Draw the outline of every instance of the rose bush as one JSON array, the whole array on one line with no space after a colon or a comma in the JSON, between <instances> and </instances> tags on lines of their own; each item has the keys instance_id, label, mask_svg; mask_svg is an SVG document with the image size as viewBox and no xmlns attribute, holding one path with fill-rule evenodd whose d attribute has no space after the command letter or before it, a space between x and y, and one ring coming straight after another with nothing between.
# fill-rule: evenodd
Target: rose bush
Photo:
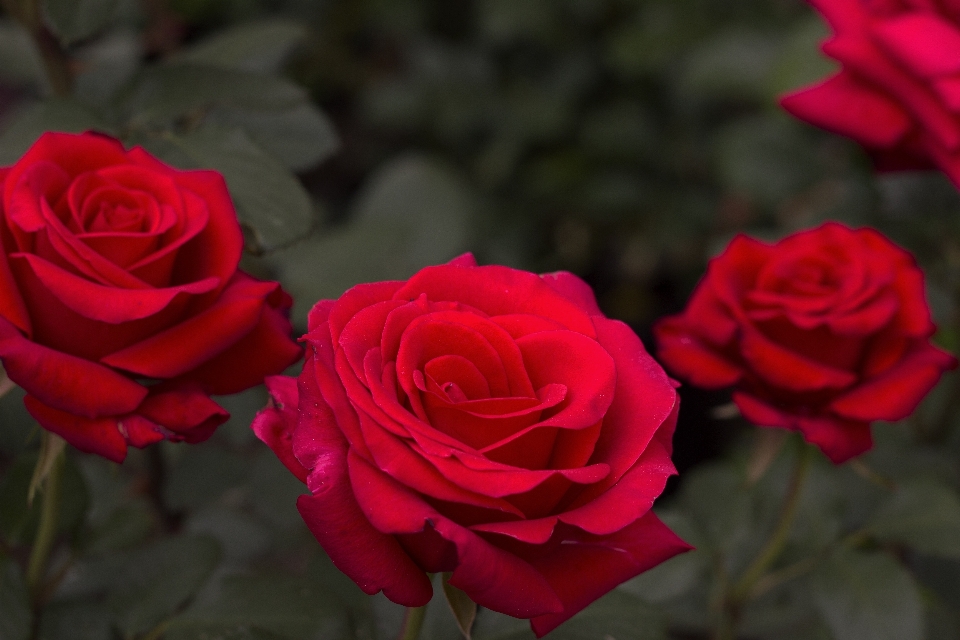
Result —
<instances>
[{"instance_id":1,"label":"rose bush","mask_svg":"<svg viewBox=\"0 0 960 640\"><path fill-rule=\"evenodd\" d=\"M771 245L739 235L710 265L682 314L665 318L655 326L658 354L668 369L697 386L715 389L735 385L733 398L743 415L756 425L797 430L838 464L871 448L870 421L898 420L908 416L945 371L956 366L956 359L928 342L935 330L925 299L923 277L912 256L871 228L853 230L833 222L815 229L795 234Z\"/></svg>"},{"instance_id":2,"label":"rose bush","mask_svg":"<svg viewBox=\"0 0 960 640\"><path fill-rule=\"evenodd\" d=\"M0 359L11 379L26 390L26 407L41 425L81 449L121 462L129 444L141 447L164 438L194 442L205 439L229 415L207 395L233 393L260 383L264 376L280 372L299 358L300 350L290 338L287 312L292 302L276 283L258 281L237 269L244 240L223 178L213 171L178 171L160 162L138 147L126 152L118 141L95 133L77 135L50 133L43 135L16 164L0 171Z\"/></svg>"},{"instance_id":3,"label":"rose bush","mask_svg":"<svg viewBox=\"0 0 960 640\"><path fill-rule=\"evenodd\" d=\"M808 0L827 20L836 34L823 44L823 51L843 66L837 74L820 83L784 97L781 102L784 108L797 117L836 133L853 138L868 149L881 169L900 169L940 167L956 184L960 184L960 6L955 2L915 2L904 0Z\"/></svg>"},{"instance_id":4,"label":"rose bush","mask_svg":"<svg viewBox=\"0 0 960 640\"><path fill-rule=\"evenodd\" d=\"M621 582L688 548L649 509L674 470L670 457L678 404L674 386L628 326L602 316L587 285L567 272L541 276L500 266L479 267L469 254L449 264L423 269L407 281L357 285L337 300L321 300L310 313L306 363L299 378L268 378L274 405L259 414L252 428L311 490L297 502L301 515L335 564L368 593L383 591L390 600L409 606L425 605L433 593L426 572L453 572L449 581L482 606L531 621L534 631L541 636Z\"/></svg>"}]
</instances>

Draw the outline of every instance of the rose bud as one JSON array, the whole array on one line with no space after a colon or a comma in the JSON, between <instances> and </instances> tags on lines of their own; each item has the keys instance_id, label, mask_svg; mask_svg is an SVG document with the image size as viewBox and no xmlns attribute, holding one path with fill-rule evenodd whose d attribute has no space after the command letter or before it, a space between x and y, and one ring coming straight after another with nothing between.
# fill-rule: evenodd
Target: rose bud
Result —
<instances>
[{"instance_id":1,"label":"rose bud","mask_svg":"<svg viewBox=\"0 0 960 640\"><path fill-rule=\"evenodd\" d=\"M735 238L721 255L713 259L683 313L662 320L654 327L660 358L670 371L697 386L708 388L734 387L733 399L746 419L763 427L779 427L799 431L807 441L818 446L833 462L840 463L872 448L870 423L877 420L896 421L908 416L946 370L956 367L957 359L929 343L935 330L924 295L923 275L912 256L873 229L851 229L834 222L815 229L797 233L771 245L741 235Z\"/></svg>"},{"instance_id":2,"label":"rose bud","mask_svg":"<svg viewBox=\"0 0 960 640\"><path fill-rule=\"evenodd\" d=\"M424 606L432 596L428 572L452 572L448 581L480 605L518 618L529 618L536 635L543 635L622 582L689 548L650 509L674 469L670 457L679 401L673 385L626 324L603 317L587 284L567 272L538 275L499 266L479 267L469 253L446 265L425 268L406 281L358 285L336 300L321 300L310 313L306 363L299 378L268 378L274 405L259 414L252 428L311 492L298 500L300 514L334 563L370 595L382 591L390 600L408 606Z\"/></svg>"},{"instance_id":3,"label":"rose bud","mask_svg":"<svg viewBox=\"0 0 960 640\"><path fill-rule=\"evenodd\" d=\"M808 0L828 21L835 34L822 45L823 52L843 66L838 73L819 83L786 96L781 101L782 106L793 115L812 124L855 140L864 146L873 157L879 169L887 170L940 168L960 186L960 6L955 2L909 2L905 0Z\"/></svg>"},{"instance_id":4,"label":"rose bud","mask_svg":"<svg viewBox=\"0 0 960 640\"><path fill-rule=\"evenodd\" d=\"M233 393L261 383L266 375L278 373L298 359L301 351L289 336L291 326L286 317L292 301L277 283L259 281L237 269L244 240L223 178L214 171L180 171L167 166L137 147L127 151L114 139L95 133L77 135L46 133L12 166L0 170L0 359L10 378L26 390L26 409L45 428L80 449L122 462L129 444L139 447L164 439L193 442L207 438L229 415L208 396Z\"/></svg>"}]
</instances>

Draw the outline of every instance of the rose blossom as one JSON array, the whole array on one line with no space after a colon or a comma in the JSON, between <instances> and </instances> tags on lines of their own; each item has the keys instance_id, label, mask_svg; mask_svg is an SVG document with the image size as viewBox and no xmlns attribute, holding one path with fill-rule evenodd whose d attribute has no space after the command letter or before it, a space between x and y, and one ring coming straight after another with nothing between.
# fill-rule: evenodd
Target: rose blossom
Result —
<instances>
[{"instance_id":1,"label":"rose blossom","mask_svg":"<svg viewBox=\"0 0 960 640\"><path fill-rule=\"evenodd\" d=\"M904 0L808 0L826 18L835 33L823 46L823 52L843 65L840 72L820 83L784 97L780 103L790 113L817 126L854 139L867 148L881 169L941 168L956 184L960 184L960 4L953 2L915 2Z\"/></svg>"},{"instance_id":2,"label":"rose blossom","mask_svg":"<svg viewBox=\"0 0 960 640\"><path fill-rule=\"evenodd\" d=\"M531 621L536 635L543 635L621 582L689 548L649 510L674 468L670 458L678 401L673 385L628 326L602 316L587 284L566 272L541 276L500 266L479 267L469 254L446 265L423 269L407 281L357 285L337 300L321 300L310 313L306 363L300 378L268 378L274 405L259 414L252 428L311 490L297 502L301 515L335 564L370 595L382 590L389 599L407 606L425 605L433 593L426 572L453 572L449 582L482 606Z\"/></svg>"},{"instance_id":3,"label":"rose blossom","mask_svg":"<svg viewBox=\"0 0 960 640\"><path fill-rule=\"evenodd\" d=\"M946 370L956 366L956 359L928 342L935 330L924 295L923 276L912 256L871 228L852 229L829 222L816 229L797 233L771 245L740 235L710 265L682 314L663 319L654 327L661 359L672 372L700 387L713 388L735 386L733 398L743 415L757 425L797 430L838 464L871 448L870 422L878 420L895 421L907 417Z\"/></svg>"},{"instance_id":4,"label":"rose blossom","mask_svg":"<svg viewBox=\"0 0 960 640\"><path fill-rule=\"evenodd\" d=\"M251 387L296 361L301 351L290 338L287 312L292 301L277 283L258 281L237 269L242 247L242 234L222 176L212 171L179 171L163 164L138 147L126 152L118 141L92 132L80 135L45 133L15 165L0 170L0 358L10 378L26 390L25 406L39 423L80 449L122 462L128 444L141 447L161 439L201 441L229 416L207 394L229 394Z\"/></svg>"}]
</instances>

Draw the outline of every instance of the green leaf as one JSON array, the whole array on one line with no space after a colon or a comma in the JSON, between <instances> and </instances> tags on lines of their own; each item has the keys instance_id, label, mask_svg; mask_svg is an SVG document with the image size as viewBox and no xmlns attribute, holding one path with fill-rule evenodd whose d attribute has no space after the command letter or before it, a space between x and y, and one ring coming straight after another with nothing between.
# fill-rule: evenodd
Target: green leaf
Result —
<instances>
[{"instance_id":1,"label":"green leaf","mask_svg":"<svg viewBox=\"0 0 960 640\"><path fill-rule=\"evenodd\" d=\"M243 628L253 628L291 639L339 637L347 627L346 617L336 601L308 581L285 576L237 576L225 578L220 585L215 600L194 606L172 620L169 626L171 638L197 638L199 630L212 628L224 630Z\"/></svg>"},{"instance_id":2,"label":"green leaf","mask_svg":"<svg viewBox=\"0 0 960 640\"><path fill-rule=\"evenodd\" d=\"M867 530L881 540L901 543L919 552L929 555L960 559L960 498L953 489L933 480L921 480L901 484L891 499L881 506L868 525Z\"/></svg>"},{"instance_id":3,"label":"green leaf","mask_svg":"<svg viewBox=\"0 0 960 640\"><path fill-rule=\"evenodd\" d=\"M473 633L474 640L533 640L535 636L530 628L529 621L516 618L487 609L480 609Z\"/></svg>"},{"instance_id":4,"label":"green leaf","mask_svg":"<svg viewBox=\"0 0 960 640\"><path fill-rule=\"evenodd\" d=\"M137 499L114 510L107 518L85 530L80 546L85 554L93 555L131 547L145 540L155 527L156 517L153 509L144 499Z\"/></svg>"},{"instance_id":5,"label":"green leaf","mask_svg":"<svg viewBox=\"0 0 960 640\"><path fill-rule=\"evenodd\" d=\"M295 48L303 42L307 35L307 31L303 25L297 22L281 19L273 19L238 25L225 29L178 53L173 59L178 62L185 62L231 69L268 73L277 72Z\"/></svg>"},{"instance_id":6,"label":"green leaf","mask_svg":"<svg viewBox=\"0 0 960 640\"><path fill-rule=\"evenodd\" d=\"M106 602L110 610L114 612L116 624L127 637L144 633L175 612L193 596L205 583L220 559L219 545L211 538L196 536L181 536L162 540L145 549L134 552L126 556L121 579L115 583Z\"/></svg>"},{"instance_id":7,"label":"green leaf","mask_svg":"<svg viewBox=\"0 0 960 640\"><path fill-rule=\"evenodd\" d=\"M33 525L36 526L37 514L32 512L28 506L26 497L30 481L37 458L35 452L27 452L17 457L8 468L0 484L0 534L6 541L15 542L29 540L29 529L32 514Z\"/></svg>"},{"instance_id":8,"label":"green leaf","mask_svg":"<svg viewBox=\"0 0 960 640\"><path fill-rule=\"evenodd\" d=\"M699 45L687 58L684 72L678 84L684 99L722 99L757 100L766 98L766 85L777 49L778 39L769 34L754 32L733 28L719 34Z\"/></svg>"},{"instance_id":9,"label":"green leaf","mask_svg":"<svg viewBox=\"0 0 960 640\"><path fill-rule=\"evenodd\" d=\"M42 134L49 131L71 132L75 133L89 130L110 131L106 124L84 106L70 99L51 99L28 106L13 117L8 123L0 138L0 166L10 165L17 161Z\"/></svg>"},{"instance_id":10,"label":"green leaf","mask_svg":"<svg viewBox=\"0 0 960 640\"><path fill-rule=\"evenodd\" d=\"M272 524L282 529L302 528L302 520L296 507L297 497L305 492L305 487L278 459L271 451L263 448L257 456L248 472L249 477L248 486L250 503L256 514Z\"/></svg>"},{"instance_id":11,"label":"green leaf","mask_svg":"<svg viewBox=\"0 0 960 640\"><path fill-rule=\"evenodd\" d=\"M8 19L0 19L0 77L6 83L43 88L48 86L42 59L29 34L22 26Z\"/></svg>"},{"instance_id":12,"label":"green leaf","mask_svg":"<svg viewBox=\"0 0 960 640\"><path fill-rule=\"evenodd\" d=\"M770 115L757 115L735 120L717 131L714 143L715 170L724 187L732 192L741 193L763 205L774 206L795 195L811 184L823 172L823 164L815 154L815 150L809 142L801 125L781 113Z\"/></svg>"},{"instance_id":13,"label":"green leaf","mask_svg":"<svg viewBox=\"0 0 960 640\"><path fill-rule=\"evenodd\" d=\"M471 630L477 615L477 606L466 593L449 583L450 573L443 573L442 587L445 598L456 619L459 628L463 636L467 640L471 640Z\"/></svg>"},{"instance_id":14,"label":"green leaf","mask_svg":"<svg viewBox=\"0 0 960 640\"><path fill-rule=\"evenodd\" d=\"M772 99L784 92L798 89L804 86L821 80L836 72L838 64L824 55L818 46L831 35L827 24L817 17L812 16L797 22L792 32L785 38L770 77L768 92Z\"/></svg>"},{"instance_id":15,"label":"green leaf","mask_svg":"<svg viewBox=\"0 0 960 640\"><path fill-rule=\"evenodd\" d=\"M352 631L349 637L357 640L377 638L377 619L374 613L374 603L377 598L372 598L361 590L354 581L349 578L335 566L326 554L320 548L309 564L305 578L308 582L322 592L325 601L333 601L330 605L345 613ZM395 607L402 609L399 605L390 604ZM397 627L391 626L391 632Z\"/></svg>"},{"instance_id":16,"label":"green leaf","mask_svg":"<svg viewBox=\"0 0 960 640\"><path fill-rule=\"evenodd\" d=\"M305 102L283 110L269 111L257 111L234 109L218 109L211 112L205 121L226 128L240 127L262 148L273 155L292 171L297 172L307 170L338 151L340 141L332 124L323 112L311 103Z\"/></svg>"},{"instance_id":17,"label":"green leaf","mask_svg":"<svg viewBox=\"0 0 960 640\"><path fill-rule=\"evenodd\" d=\"M273 75L191 64L169 64L154 65L140 74L123 102L123 109L134 128L161 124L166 126L179 118L203 116L205 111L217 106L226 106L256 110L279 110L292 108L308 100L304 89L287 80Z\"/></svg>"},{"instance_id":18,"label":"green leaf","mask_svg":"<svg viewBox=\"0 0 960 640\"><path fill-rule=\"evenodd\" d=\"M707 553L694 550L674 557L641 574L635 578L623 584L620 588L650 603L662 603L679 597L693 590L700 581L706 580L708 559Z\"/></svg>"},{"instance_id":19,"label":"green leaf","mask_svg":"<svg viewBox=\"0 0 960 640\"><path fill-rule=\"evenodd\" d=\"M253 250L269 251L293 242L309 232L314 222L312 203L309 196L299 181L272 156L264 151L241 129L221 129L210 126L205 126L182 136L168 135L160 146L155 143L148 145L159 155L173 164L186 168L193 167L217 170L224 176L237 209L240 221L253 231Z\"/></svg>"},{"instance_id":20,"label":"green leaf","mask_svg":"<svg viewBox=\"0 0 960 640\"><path fill-rule=\"evenodd\" d=\"M12 459L26 450L31 441L37 434L38 427L35 421L25 408L23 401L25 394L22 388L16 387L0 399L0 424L4 424L4 428L0 430L0 451Z\"/></svg>"},{"instance_id":21,"label":"green leaf","mask_svg":"<svg viewBox=\"0 0 960 640\"><path fill-rule=\"evenodd\" d=\"M434 160L417 155L405 155L388 162L371 175L354 203L350 225L325 235L317 235L268 258L269 263L294 299L293 319L304 327L307 312L317 299L337 297L356 283L408 277L422 267L447 261L468 248L476 202L472 194L458 175ZM312 265L311 269L302 269L303 264Z\"/></svg>"},{"instance_id":22,"label":"green leaf","mask_svg":"<svg viewBox=\"0 0 960 640\"><path fill-rule=\"evenodd\" d=\"M685 479L680 497L694 525L703 538L702 543L696 535L692 544L727 553L743 547L750 537L753 518L750 495L744 491L743 480L730 465L717 464L694 469Z\"/></svg>"},{"instance_id":23,"label":"green leaf","mask_svg":"<svg viewBox=\"0 0 960 640\"><path fill-rule=\"evenodd\" d=\"M19 565L11 560L0 557L0 616L0 640L27 640L30 636L32 616L28 594Z\"/></svg>"},{"instance_id":24,"label":"green leaf","mask_svg":"<svg viewBox=\"0 0 960 640\"><path fill-rule=\"evenodd\" d=\"M189 448L182 453L170 467L167 481L164 486L164 500L169 507L176 510L187 509L194 509L214 501L230 488L242 483L246 475L246 463L241 457L211 443L203 443Z\"/></svg>"},{"instance_id":25,"label":"green leaf","mask_svg":"<svg viewBox=\"0 0 960 640\"><path fill-rule=\"evenodd\" d=\"M44 6L50 26L63 44L67 45L91 37L106 28L114 17L116 11L118 0L44 0Z\"/></svg>"},{"instance_id":26,"label":"green leaf","mask_svg":"<svg viewBox=\"0 0 960 640\"><path fill-rule=\"evenodd\" d=\"M111 628L111 613L103 603L87 600L54 601L46 606L41 617L39 637L45 640L116 640Z\"/></svg>"},{"instance_id":27,"label":"green leaf","mask_svg":"<svg viewBox=\"0 0 960 640\"><path fill-rule=\"evenodd\" d=\"M30 451L22 454L15 459L0 484L0 534L10 542L22 544L28 544L32 541L39 521L41 501L37 499L32 506L28 505L27 497L30 484L37 463L38 455L36 451ZM72 532L81 524L89 501L86 485L83 478L72 459L68 455L63 471L58 527L59 532Z\"/></svg>"},{"instance_id":28,"label":"green leaf","mask_svg":"<svg viewBox=\"0 0 960 640\"><path fill-rule=\"evenodd\" d=\"M148 546L128 551L87 558L75 564L57 593L60 598L77 601L93 598L104 603L111 616L114 625L127 637L143 633L173 615L191 599L205 583L220 560L220 549L217 541L205 536L181 535L162 539Z\"/></svg>"},{"instance_id":29,"label":"green leaf","mask_svg":"<svg viewBox=\"0 0 960 640\"><path fill-rule=\"evenodd\" d=\"M841 551L832 556L811 575L811 588L816 606L837 640L923 640L923 615L919 593L911 577L899 564L886 554L854 551Z\"/></svg>"},{"instance_id":30,"label":"green leaf","mask_svg":"<svg viewBox=\"0 0 960 640\"><path fill-rule=\"evenodd\" d=\"M659 610L631 595L620 590L614 590L601 598L544 637L549 640L593 640L606 637L619 638L629 638L633 640L664 640L668 638L665 618Z\"/></svg>"},{"instance_id":31,"label":"green leaf","mask_svg":"<svg viewBox=\"0 0 960 640\"><path fill-rule=\"evenodd\" d=\"M191 532L212 536L220 542L225 558L230 561L246 561L270 551L273 542L268 528L260 521L241 510L225 505L211 505L191 515L184 528Z\"/></svg>"}]
</instances>

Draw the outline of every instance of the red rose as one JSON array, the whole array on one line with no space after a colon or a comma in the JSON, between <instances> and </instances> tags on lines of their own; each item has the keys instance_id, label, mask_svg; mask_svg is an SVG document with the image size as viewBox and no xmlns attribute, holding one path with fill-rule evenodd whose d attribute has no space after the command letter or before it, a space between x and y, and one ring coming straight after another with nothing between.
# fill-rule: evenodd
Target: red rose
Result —
<instances>
[{"instance_id":1,"label":"red rose","mask_svg":"<svg viewBox=\"0 0 960 640\"><path fill-rule=\"evenodd\" d=\"M870 422L877 420L895 421L908 416L945 371L956 366L956 359L928 342L935 329L924 296L923 276L911 255L872 229L853 230L833 222L815 229L795 234L771 246L739 235L718 258L714 258L682 314L661 320L654 328L661 358L668 368L697 386L712 388L736 386L733 398L743 415L756 425L795 429L838 464L871 448Z\"/></svg>"},{"instance_id":2,"label":"red rose","mask_svg":"<svg viewBox=\"0 0 960 640\"><path fill-rule=\"evenodd\" d=\"M823 52L843 65L840 72L821 83L785 97L781 103L785 109L800 119L858 141L870 151L881 169L900 169L940 167L955 183L960 184L960 5L956 2L916 2L905 0L808 0L827 19L836 34L823 45Z\"/></svg>"},{"instance_id":3,"label":"red rose","mask_svg":"<svg viewBox=\"0 0 960 640\"><path fill-rule=\"evenodd\" d=\"M298 380L280 377L267 379L275 404L257 416L253 430L311 490L297 502L301 515L335 564L369 594L382 590L389 599L408 606L424 605L432 596L427 572L453 572L449 581L482 606L517 617L531 618L535 633L544 634L623 581L689 548L649 510L674 468L669 457L678 404L673 385L628 326L602 316L587 285L569 273L538 275L499 266L478 267L468 254L447 265L425 268L407 281L358 285L337 300L319 301L310 314L306 364Z\"/></svg>"},{"instance_id":4,"label":"red rose","mask_svg":"<svg viewBox=\"0 0 960 640\"><path fill-rule=\"evenodd\" d=\"M237 269L242 247L242 235L223 178L213 171L179 171L161 163L138 147L126 152L118 141L92 132L80 135L47 133L14 166L0 169L0 356L9 377L27 391L26 407L44 428L56 433L78 448L122 462L129 444L141 447L162 439L197 441L205 439L229 415L207 395L233 393L260 383L265 375L277 373L296 360L301 352L289 337L290 325L285 316L291 301L276 283L257 281Z\"/></svg>"}]
</instances>

